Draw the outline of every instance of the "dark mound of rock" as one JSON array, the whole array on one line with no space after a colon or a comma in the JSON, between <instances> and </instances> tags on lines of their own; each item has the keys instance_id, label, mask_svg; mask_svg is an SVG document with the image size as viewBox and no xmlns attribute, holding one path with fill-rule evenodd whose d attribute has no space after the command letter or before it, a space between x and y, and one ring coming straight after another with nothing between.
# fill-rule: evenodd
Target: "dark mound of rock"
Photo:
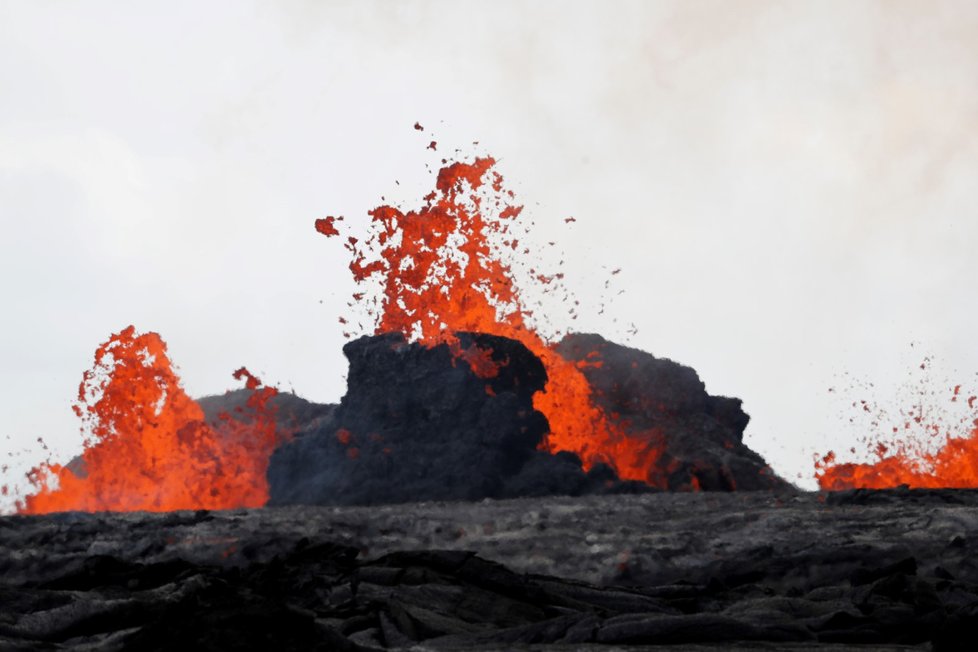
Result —
<instances>
[{"instance_id":1,"label":"dark mound of rock","mask_svg":"<svg viewBox=\"0 0 978 652\"><path fill-rule=\"evenodd\" d=\"M598 404L609 414L615 414L630 435L651 441L663 452L656 464L658 474L670 489L695 489L724 491L785 489L791 486L774 473L762 457L742 443L743 433L750 419L742 409L740 399L709 395L695 370L667 359L657 358L646 352L616 344L594 334L570 334L558 344L557 350L565 359L577 361L593 389Z\"/></svg>"},{"instance_id":2,"label":"dark mound of rock","mask_svg":"<svg viewBox=\"0 0 978 652\"><path fill-rule=\"evenodd\" d=\"M518 341L486 334L457 333L462 350L477 349L499 366L491 378L475 373L464 357L455 356L447 344L433 347L407 343L400 333L363 337L343 347L350 364L347 393L330 419L275 450L269 465L270 505L297 504L370 504L433 500L477 500L482 498L643 490L639 483L622 483L607 466L598 466L585 473L577 456L566 453L551 455L536 449L549 428L546 418L533 408L532 395L545 386L547 378L542 362Z\"/></svg>"},{"instance_id":3,"label":"dark mound of rock","mask_svg":"<svg viewBox=\"0 0 978 652\"><path fill-rule=\"evenodd\" d=\"M324 420L331 416L337 406L330 404L320 404L308 401L294 394L287 392L280 392L269 400L268 405L273 409L277 426L284 431L291 431L308 428L319 420ZM203 411L207 422L213 426L219 426L221 422L221 415L225 414L236 420L247 423L254 419L254 411L248 404L248 400L253 394L253 390L239 389L222 394L207 396L196 399Z\"/></svg>"}]
</instances>

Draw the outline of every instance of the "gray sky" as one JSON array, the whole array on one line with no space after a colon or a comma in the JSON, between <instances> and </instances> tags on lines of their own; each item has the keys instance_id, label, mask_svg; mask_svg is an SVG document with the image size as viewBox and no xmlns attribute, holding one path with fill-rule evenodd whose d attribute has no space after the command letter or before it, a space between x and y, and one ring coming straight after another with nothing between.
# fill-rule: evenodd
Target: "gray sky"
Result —
<instances>
[{"instance_id":1,"label":"gray sky","mask_svg":"<svg viewBox=\"0 0 978 652\"><path fill-rule=\"evenodd\" d=\"M312 231L314 218L339 213L360 230L381 196L413 206L430 188L437 156L423 149L432 134L442 149L491 154L537 223L538 244L557 239L585 316L560 326L596 332L697 368L709 391L741 397L753 418L746 439L789 479L810 486L812 452L847 448L861 430L848 424L848 398L827 389L873 381L876 402L899 401L897 387L924 351L941 360L934 380L975 386L978 271L978 4L971 2L777 2L748 0L625 2L70 2L0 0L0 361L0 450L18 469L40 458L37 436L66 457L81 447L70 404L97 345L128 324L162 333L192 395L216 393L235 385L229 374L241 365L312 400L336 401L345 389L339 317L351 290L345 251ZM625 290L602 316L595 314L610 269L619 267L611 293Z\"/></svg>"}]
</instances>

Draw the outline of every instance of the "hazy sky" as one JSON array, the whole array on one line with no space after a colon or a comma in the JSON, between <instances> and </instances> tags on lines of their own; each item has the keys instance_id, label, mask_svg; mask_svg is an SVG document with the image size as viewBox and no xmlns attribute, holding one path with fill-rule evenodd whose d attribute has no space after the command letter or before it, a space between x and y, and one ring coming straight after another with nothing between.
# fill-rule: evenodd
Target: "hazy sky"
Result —
<instances>
[{"instance_id":1,"label":"hazy sky","mask_svg":"<svg viewBox=\"0 0 978 652\"><path fill-rule=\"evenodd\" d=\"M0 0L0 362L0 452L18 469L40 458L37 436L66 458L81 448L70 402L98 344L129 324L163 334L191 395L217 393L235 385L230 373L243 363L269 381L317 401L337 401L345 387L339 316L352 289L346 252L311 229L314 218L341 213L356 230L383 197L413 206L433 185L430 171L444 152L491 153L537 225L538 245L555 239L566 255L567 281L586 307L574 330L593 331L695 367L712 393L739 396L752 417L746 440L788 479L811 486L812 452L849 447L860 428L847 425L852 395L828 390L872 381L877 402L899 401L895 387L926 352L940 359L934 383L976 385L978 301L978 3L915 1L368 2L73 2ZM602 316L596 313L610 268L619 268L611 293L625 290ZM432 136L439 141L440 155L424 150Z\"/></svg>"}]
</instances>

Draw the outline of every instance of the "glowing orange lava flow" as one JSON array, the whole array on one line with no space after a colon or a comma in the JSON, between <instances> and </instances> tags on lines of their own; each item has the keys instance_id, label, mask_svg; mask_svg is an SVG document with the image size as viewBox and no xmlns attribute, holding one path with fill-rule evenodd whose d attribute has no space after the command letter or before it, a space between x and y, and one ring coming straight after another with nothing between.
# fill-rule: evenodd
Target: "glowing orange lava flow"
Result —
<instances>
[{"instance_id":1,"label":"glowing orange lava flow","mask_svg":"<svg viewBox=\"0 0 978 652\"><path fill-rule=\"evenodd\" d=\"M241 423L224 414L216 430L205 423L202 408L184 392L167 355L165 342L155 333L137 334L132 326L113 336L96 351L94 369L85 372L74 409L89 433L82 456L70 465L42 464L28 475L37 492L20 503L19 512L33 514L72 510L89 511L166 511L182 509L219 509L263 506L268 498L266 472L269 456L279 439L269 400L278 390L261 386L260 381L242 368L233 374L253 391L248 403L254 421Z\"/></svg>"},{"instance_id":2,"label":"glowing orange lava flow","mask_svg":"<svg viewBox=\"0 0 978 652\"><path fill-rule=\"evenodd\" d=\"M354 256L350 268L359 285L379 282L383 292L375 308L366 307L376 323L376 332L401 332L410 339L431 345L445 343L458 347L453 333L463 331L485 332L519 340L544 362L549 379L545 390L534 395L534 406L546 416L552 430L541 447L552 452L563 450L578 453L587 469L601 461L613 466L622 478L640 480L665 487L665 479L653 468L661 452L647 441L630 437L592 401L592 388L575 364L564 359L529 325L509 265L502 260L519 249L510 227L523 209L510 203L514 193L504 190L502 177L492 169L496 161L488 156L469 163L453 163L439 170L435 191L427 195L421 209L405 212L385 204L371 211L373 233L364 244L350 236L346 246ZM456 355L468 360L479 375L492 374L474 352L456 350ZM325 236L335 235L334 218L317 221L316 229ZM548 284L553 277L538 276L538 280ZM353 296L362 301L365 292Z\"/></svg>"},{"instance_id":3,"label":"glowing orange lava flow","mask_svg":"<svg viewBox=\"0 0 978 652\"><path fill-rule=\"evenodd\" d=\"M816 462L816 476L822 490L842 490L856 488L884 489L906 484L913 488L978 488L978 419L972 418L950 426L939 416L932 422L925 417L926 411L919 405L912 409L901 413L903 423L892 428L894 434L902 433L910 438L888 445L881 440L871 445L878 460L873 463L837 463L835 452L830 452ZM943 443L935 452L925 449L921 442L939 436ZM971 396L967 401L968 409L975 409L977 397ZM951 400L958 403L960 385L954 388ZM952 430L969 432L965 437L953 436ZM867 411L866 402L861 402ZM917 430L916 440L912 435Z\"/></svg>"}]
</instances>

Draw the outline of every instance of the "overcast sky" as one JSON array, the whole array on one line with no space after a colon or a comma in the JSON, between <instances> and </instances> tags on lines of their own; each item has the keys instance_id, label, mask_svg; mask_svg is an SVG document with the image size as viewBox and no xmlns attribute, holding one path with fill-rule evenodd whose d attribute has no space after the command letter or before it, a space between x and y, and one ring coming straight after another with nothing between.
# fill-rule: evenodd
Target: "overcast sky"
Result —
<instances>
[{"instance_id":1,"label":"overcast sky","mask_svg":"<svg viewBox=\"0 0 978 652\"><path fill-rule=\"evenodd\" d=\"M971 2L773 2L769 1L511 2L76 2L0 0L0 417L0 449L16 470L40 458L39 436L62 458L81 448L71 404L97 344L129 324L162 334L192 396L221 392L236 385L229 374L241 365L314 401L337 401L346 387L339 316L352 289L345 250L312 231L314 218L340 213L357 230L382 198L412 206L430 189L438 156L459 147L466 153L491 153L537 225L538 245L555 239L566 256L567 282L586 308L578 322L555 325L596 332L695 367L711 392L741 397L752 418L746 438L784 477L810 487L813 452L848 448L863 426L849 426L851 385L874 382L872 400L899 402L898 387L923 351L939 359L933 383L976 385L978 300L978 4ZM610 269L620 267L611 292L624 291L602 316L596 313ZM439 155L424 149L431 137L439 141Z\"/></svg>"}]
</instances>

